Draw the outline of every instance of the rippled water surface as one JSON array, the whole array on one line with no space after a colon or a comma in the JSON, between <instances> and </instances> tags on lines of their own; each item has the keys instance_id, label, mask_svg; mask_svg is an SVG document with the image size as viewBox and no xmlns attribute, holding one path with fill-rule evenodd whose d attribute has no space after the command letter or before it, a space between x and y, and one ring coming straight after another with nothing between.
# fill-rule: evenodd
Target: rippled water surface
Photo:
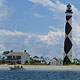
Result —
<instances>
[{"instance_id":1,"label":"rippled water surface","mask_svg":"<svg viewBox=\"0 0 80 80\"><path fill-rule=\"evenodd\" d=\"M80 71L6 71L8 70L4 71L2 71L4 70L0 71L0 80L80 80Z\"/></svg>"}]
</instances>

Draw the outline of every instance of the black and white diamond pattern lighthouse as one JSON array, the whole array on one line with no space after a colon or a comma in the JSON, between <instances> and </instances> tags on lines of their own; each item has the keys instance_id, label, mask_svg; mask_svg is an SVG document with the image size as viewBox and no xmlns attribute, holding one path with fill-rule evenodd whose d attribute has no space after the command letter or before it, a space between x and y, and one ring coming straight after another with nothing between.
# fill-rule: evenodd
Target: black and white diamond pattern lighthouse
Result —
<instances>
[{"instance_id":1,"label":"black and white diamond pattern lighthouse","mask_svg":"<svg viewBox=\"0 0 80 80\"><path fill-rule=\"evenodd\" d=\"M65 31L65 35L64 48L64 57L63 64L69 64L73 62L73 50L72 37L72 12L73 14L71 7L71 5L69 3L67 6L67 9L65 13L66 13L66 20Z\"/></svg>"}]
</instances>

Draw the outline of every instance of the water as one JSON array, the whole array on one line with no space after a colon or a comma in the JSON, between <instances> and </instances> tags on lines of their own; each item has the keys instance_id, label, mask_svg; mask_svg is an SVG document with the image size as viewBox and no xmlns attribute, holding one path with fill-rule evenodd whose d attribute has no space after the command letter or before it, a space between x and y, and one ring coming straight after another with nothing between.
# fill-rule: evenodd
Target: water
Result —
<instances>
[{"instance_id":1,"label":"water","mask_svg":"<svg viewBox=\"0 0 80 80\"><path fill-rule=\"evenodd\" d=\"M7 70L3 71L4 70L0 71L0 80L80 80L80 71L11 71Z\"/></svg>"}]
</instances>

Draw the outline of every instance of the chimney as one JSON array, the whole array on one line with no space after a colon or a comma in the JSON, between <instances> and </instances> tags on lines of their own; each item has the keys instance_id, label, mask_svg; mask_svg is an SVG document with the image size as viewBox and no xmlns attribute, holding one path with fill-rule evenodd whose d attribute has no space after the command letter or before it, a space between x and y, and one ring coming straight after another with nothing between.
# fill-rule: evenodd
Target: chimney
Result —
<instances>
[{"instance_id":1,"label":"chimney","mask_svg":"<svg viewBox=\"0 0 80 80\"><path fill-rule=\"evenodd\" d=\"M14 50L9 51L12 53L13 51Z\"/></svg>"},{"instance_id":2,"label":"chimney","mask_svg":"<svg viewBox=\"0 0 80 80\"><path fill-rule=\"evenodd\" d=\"M25 53L28 51L24 50L24 54Z\"/></svg>"}]
</instances>

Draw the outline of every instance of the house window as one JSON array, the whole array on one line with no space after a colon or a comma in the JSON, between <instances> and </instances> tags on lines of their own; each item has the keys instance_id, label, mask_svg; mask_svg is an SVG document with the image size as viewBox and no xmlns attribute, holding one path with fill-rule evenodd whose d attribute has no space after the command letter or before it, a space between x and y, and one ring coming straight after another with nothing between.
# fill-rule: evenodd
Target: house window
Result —
<instances>
[{"instance_id":1,"label":"house window","mask_svg":"<svg viewBox=\"0 0 80 80\"><path fill-rule=\"evenodd\" d=\"M13 61L13 64L15 64L15 61Z\"/></svg>"},{"instance_id":2,"label":"house window","mask_svg":"<svg viewBox=\"0 0 80 80\"><path fill-rule=\"evenodd\" d=\"M8 56L7 59L12 59L12 56Z\"/></svg>"},{"instance_id":3,"label":"house window","mask_svg":"<svg viewBox=\"0 0 80 80\"><path fill-rule=\"evenodd\" d=\"M21 64L21 61L17 61L17 64Z\"/></svg>"},{"instance_id":4,"label":"house window","mask_svg":"<svg viewBox=\"0 0 80 80\"><path fill-rule=\"evenodd\" d=\"M21 59L21 56L17 56L17 59Z\"/></svg>"},{"instance_id":5,"label":"house window","mask_svg":"<svg viewBox=\"0 0 80 80\"><path fill-rule=\"evenodd\" d=\"M13 59L15 59L15 56L13 56Z\"/></svg>"},{"instance_id":6,"label":"house window","mask_svg":"<svg viewBox=\"0 0 80 80\"><path fill-rule=\"evenodd\" d=\"M7 62L10 63L10 61Z\"/></svg>"}]
</instances>

